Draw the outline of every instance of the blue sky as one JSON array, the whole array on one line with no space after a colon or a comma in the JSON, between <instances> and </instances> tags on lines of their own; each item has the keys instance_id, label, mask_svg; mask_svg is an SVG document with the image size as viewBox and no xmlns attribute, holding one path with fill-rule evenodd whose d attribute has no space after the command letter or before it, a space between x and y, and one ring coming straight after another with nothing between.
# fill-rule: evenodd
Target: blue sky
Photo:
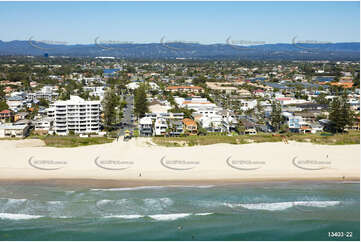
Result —
<instances>
[{"instance_id":1,"label":"blue sky","mask_svg":"<svg viewBox=\"0 0 361 242\"><path fill-rule=\"evenodd\" d=\"M99 37L100 42L112 41L157 42L165 35L165 41L185 41L205 43L224 43L230 35L232 41L262 41L268 43L290 43L296 35L298 41L360 42L360 2L354 2L0 2L0 40L8 41L13 40L26 40L32 36L34 40L63 41L71 44L76 43L94 43L94 38Z\"/></svg>"}]
</instances>

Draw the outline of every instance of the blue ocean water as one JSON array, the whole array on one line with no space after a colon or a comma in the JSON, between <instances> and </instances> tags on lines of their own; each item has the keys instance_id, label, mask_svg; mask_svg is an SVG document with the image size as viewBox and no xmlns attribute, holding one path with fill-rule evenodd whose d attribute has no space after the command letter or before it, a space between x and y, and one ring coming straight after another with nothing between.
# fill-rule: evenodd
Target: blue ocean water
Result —
<instances>
[{"instance_id":1,"label":"blue ocean water","mask_svg":"<svg viewBox=\"0 0 361 242\"><path fill-rule=\"evenodd\" d=\"M0 240L339 240L360 240L360 183L252 183L246 184L215 186L161 186L126 188L97 189L80 187L33 185L0 185Z\"/></svg>"}]
</instances>

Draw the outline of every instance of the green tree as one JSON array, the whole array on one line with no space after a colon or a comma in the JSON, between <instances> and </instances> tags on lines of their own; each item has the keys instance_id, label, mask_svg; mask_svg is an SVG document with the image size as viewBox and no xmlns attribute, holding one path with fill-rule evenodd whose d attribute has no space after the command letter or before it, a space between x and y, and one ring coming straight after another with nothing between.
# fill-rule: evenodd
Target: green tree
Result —
<instances>
[{"instance_id":1,"label":"green tree","mask_svg":"<svg viewBox=\"0 0 361 242\"><path fill-rule=\"evenodd\" d=\"M119 96L117 96L114 90L110 89L108 90L107 90L104 96L102 103L104 115L104 125L107 130L110 130L113 124L114 125L116 123L117 117L117 112L116 107L118 107L119 103Z\"/></svg>"},{"instance_id":2,"label":"green tree","mask_svg":"<svg viewBox=\"0 0 361 242\"><path fill-rule=\"evenodd\" d=\"M313 100L315 100L317 104L322 104L320 105L325 104L329 104L329 100L327 98L326 100L326 95L325 93L321 93Z\"/></svg>"},{"instance_id":3,"label":"green tree","mask_svg":"<svg viewBox=\"0 0 361 242\"><path fill-rule=\"evenodd\" d=\"M352 124L354 120L354 115L351 109L350 110L350 105L347 101L347 96L345 92L341 97L337 97L332 100L331 105L331 109L329 113L330 127L329 126L330 131L335 133L340 132L344 132L346 126L351 125L353 125Z\"/></svg>"},{"instance_id":4,"label":"green tree","mask_svg":"<svg viewBox=\"0 0 361 242\"><path fill-rule=\"evenodd\" d=\"M135 103L135 114L139 117L143 117L145 113L149 112L148 111L148 103L146 99L146 92L144 84L141 84L135 91L134 101Z\"/></svg>"},{"instance_id":5,"label":"green tree","mask_svg":"<svg viewBox=\"0 0 361 242\"><path fill-rule=\"evenodd\" d=\"M2 86L0 86L0 100L4 99L5 95L5 91L4 93Z\"/></svg>"},{"instance_id":6,"label":"green tree","mask_svg":"<svg viewBox=\"0 0 361 242\"><path fill-rule=\"evenodd\" d=\"M281 109L281 105L277 102L273 101L275 102L272 102L271 122L272 127L277 131L279 130L283 121L283 119L281 114L282 110Z\"/></svg>"},{"instance_id":7,"label":"green tree","mask_svg":"<svg viewBox=\"0 0 361 242\"><path fill-rule=\"evenodd\" d=\"M49 107L49 102L46 100L41 98L40 100L39 98L39 104L38 102L39 106L48 107Z\"/></svg>"},{"instance_id":8,"label":"green tree","mask_svg":"<svg viewBox=\"0 0 361 242\"><path fill-rule=\"evenodd\" d=\"M354 87L359 88L360 88L360 73L359 72L355 75L354 80Z\"/></svg>"},{"instance_id":9,"label":"green tree","mask_svg":"<svg viewBox=\"0 0 361 242\"><path fill-rule=\"evenodd\" d=\"M168 111L168 112L175 113L182 113L184 114L184 118L191 118L192 120L192 113L196 111L194 109L180 108L177 106L176 107L169 110Z\"/></svg>"},{"instance_id":10,"label":"green tree","mask_svg":"<svg viewBox=\"0 0 361 242\"><path fill-rule=\"evenodd\" d=\"M6 102L7 101L0 101L0 111L2 111L8 109L9 107Z\"/></svg>"}]
</instances>

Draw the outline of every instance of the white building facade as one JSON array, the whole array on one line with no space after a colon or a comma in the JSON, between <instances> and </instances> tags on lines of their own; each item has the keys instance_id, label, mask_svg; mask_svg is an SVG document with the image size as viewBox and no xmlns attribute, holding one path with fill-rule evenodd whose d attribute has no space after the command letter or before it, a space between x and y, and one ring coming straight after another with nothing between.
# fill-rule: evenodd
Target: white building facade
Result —
<instances>
[{"instance_id":1,"label":"white building facade","mask_svg":"<svg viewBox=\"0 0 361 242\"><path fill-rule=\"evenodd\" d=\"M100 101L87 101L77 96L71 96L70 100L64 101L58 101L51 105L51 107L54 111L54 130L56 134L61 135L67 135L71 132L74 132L75 134L96 133L100 132L100 112L101 106Z\"/></svg>"}]
</instances>

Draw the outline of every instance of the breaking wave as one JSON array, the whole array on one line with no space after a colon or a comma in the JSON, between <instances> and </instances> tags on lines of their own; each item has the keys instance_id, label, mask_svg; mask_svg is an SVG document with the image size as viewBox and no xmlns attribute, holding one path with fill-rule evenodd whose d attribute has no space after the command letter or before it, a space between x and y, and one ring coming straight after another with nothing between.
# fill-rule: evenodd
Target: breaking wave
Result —
<instances>
[{"instance_id":1,"label":"breaking wave","mask_svg":"<svg viewBox=\"0 0 361 242\"><path fill-rule=\"evenodd\" d=\"M6 213L0 213L0 219L18 220L22 220L35 219L40 218L45 216L37 215L20 214Z\"/></svg>"},{"instance_id":2,"label":"breaking wave","mask_svg":"<svg viewBox=\"0 0 361 242\"><path fill-rule=\"evenodd\" d=\"M235 208L240 207L245 208L251 210L260 210L275 211L279 211L291 208L297 206L312 207L325 208L323 207L335 206L340 204L340 201L297 201L293 202L284 202L268 203L264 203L242 204L235 204L225 203L224 205L231 208Z\"/></svg>"},{"instance_id":3,"label":"breaking wave","mask_svg":"<svg viewBox=\"0 0 361 242\"><path fill-rule=\"evenodd\" d=\"M154 220L161 221L171 221L187 217L194 215L195 216L205 216L213 214L214 213L193 213L195 214L189 213L177 213L173 214L164 214L144 215L135 214L131 215L110 215L102 217L104 218L112 218L131 219L135 219L148 217Z\"/></svg>"}]
</instances>

